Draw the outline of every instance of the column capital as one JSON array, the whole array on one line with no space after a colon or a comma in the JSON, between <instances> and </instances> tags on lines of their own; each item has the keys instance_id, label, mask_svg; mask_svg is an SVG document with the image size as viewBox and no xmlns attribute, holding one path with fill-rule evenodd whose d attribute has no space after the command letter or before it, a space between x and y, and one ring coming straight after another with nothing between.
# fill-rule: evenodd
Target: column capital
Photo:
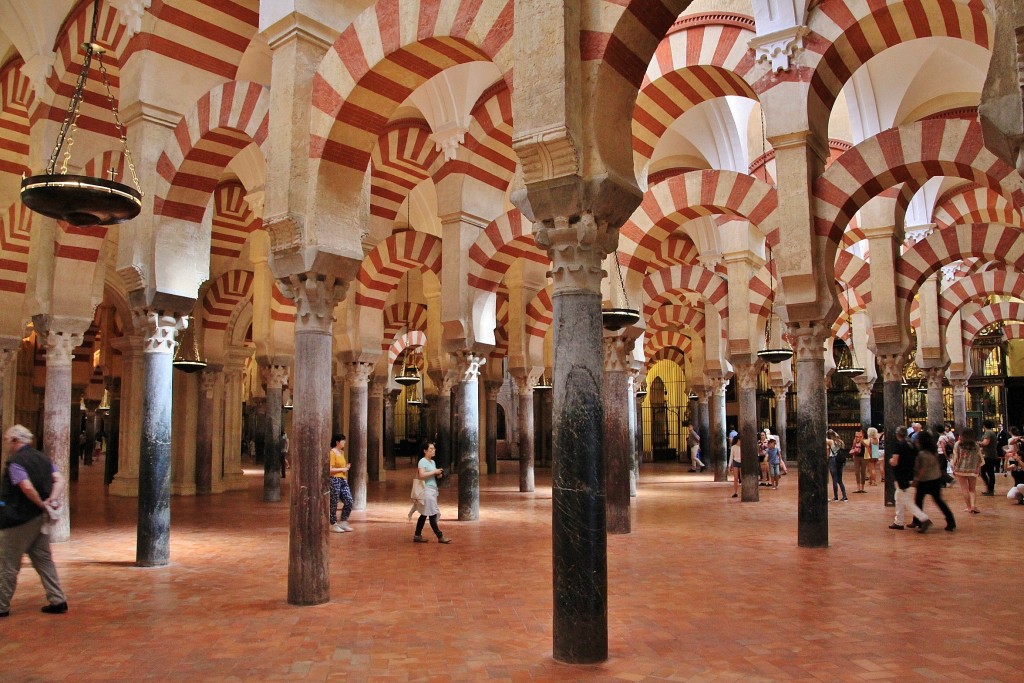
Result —
<instances>
[{"instance_id":1,"label":"column capital","mask_svg":"<svg viewBox=\"0 0 1024 683\"><path fill-rule=\"evenodd\" d=\"M219 369L205 369L200 374L200 391L205 394L207 398L212 398L219 378L222 373Z\"/></svg>"},{"instance_id":2,"label":"column capital","mask_svg":"<svg viewBox=\"0 0 1024 683\"><path fill-rule=\"evenodd\" d=\"M297 331L308 331L331 332L334 320L333 313L335 307L344 297L348 288L348 283L335 277L316 273L300 273L282 277L277 280L279 289L285 296L294 301L296 308L296 319L295 323Z\"/></svg>"},{"instance_id":3,"label":"column capital","mask_svg":"<svg viewBox=\"0 0 1024 683\"><path fill-rule=\"evenodd\" d=\"M452 390L459 381L460 375L456 370L450 370L445 372L438 387L441 396L450 396Z\"/></svg>"},{"instance_id":4,"label":"column capital","mask_svg":"<svg viewBox=\"0 0 1024 683\"><path fill-rule=\"evenodd\" d=\"M607 254L615 250L618 240L618 228L609 227L607 223L598 223L592 213L584 212L577 216L560 216L534 224L534 234L536 243L547 252L552 261L553 292L587 291L599 293L604 273L602 262Z\"/></svg>"},{"instance_id":5,"label":"column capital","mask_svg":"<svg viewBox=\"0 0 1024 683\"><path fill-rule=\"evenodd\" d=\"M503 382L496 380L488 380L484 383L485 385L486 397L488 401L496 401L498 397L500 390L503 385Z\"/></svg>"},{"instance_id":6,"label":"column capital","mask_svg":"<svg viewBox=\"0 0 1024 683\"><path fill-rule=\"evenodd\" d=\"M726 391L729 381L728 377L718 376L720 377L705 377L706 387L705 391L709 393L709 400L711 396L720 398L725 396Z\"/></svg>"},{"instance_id":7,"label":"column capital","mask_svg":"<svg viewBox=\"0 0 1024 683\"><path fill-rule=\"evenodd\" d=\"M793 340L793 344L796 360L823 360L825 341L830 332L830 328L821 321L798 321L788 323L788 334Z\"/></svg>"},{"instance_id":8,"label":"column capital","mask_svg":"<svg viewBox=\"0 0 1024 683\"><path fill-rule=\"evenodd\" d=\"M787 397L789 390L789 384L784 385L772 385L771 389L776 400L777 401L785 401Z\"/></svg>"},{"instance_id":9,"label":"column capital","mask_svg":"<svg viewBox=\"0 0 1024 683\"><path fill-rule=\"evenodd\" d=\"M370 376L373 372L374 364L358 361L344 363L346 370L346 378L352 387L367 387L368 385Z\"/></svg>"},{"instance_id":10,"label":"column capital","mask_svg":"<svg viewBox=\"0 0 1024 683\"><path fill-rule=\"evenodd\" d=\"M486 362L486 358L471 352L460 352L451 354L456 364L460 382L473 382L477 381L480 373L480 369Z\"/></svg>"},{"instance_id":11,"label":"column capital","mask_svg":"<svg viewBox=\"0 0 1024 683\"><path fill-rule=\"evenodd\" d=\"M884 382L902 382L903 378L903 372L905 365L905 356L901 353L896 354L877 354L876 358L882 371Z\"/></svg>"},{"instance_id":12,"label":"column capital","mask_svg":"<svg viewBox=\"0 0 1024 683\"><path fill-rule=\"evenodd\" d=\"M739 389L745 390L756 389L760 372L760 364L756 362L744 361L732 362Z\"/></svg>"},{"instance_id":13,"label":"column capital","mask_svg":"<svg viewBox=\"0 0 1024 683\"><path fill-rule=\"evenodd\" d=\"M74 349L82 344L84 335L80 333L51 330L46 333L44 342L46 362L47 366L71 366Z\"/></svg>"},{"instance_id":14,"label":"column capital","mask_svg":"<svg viewBox=\"0 0 1024 683\"><path fill-rule=\"evenodd\" d=\"M929 389L934 389L941 390L943 386L945 378L945 367L931 367L927 368L921 368L926 378L927 385Z\"/></svg>"},{"instance_id":15,"label":"column capital","mask_svg":"<svg viewBox=\"0 0 1024 683\"><path fill-rule=\"evenodd\" d=\"M603 338L604 354L604 370L607 372L625 372L630 370L629 356L632 349L633 344L620 334L613 336L606 336Z\"/></svg>"},{"instance_id":16,"label":"column capital","mask_svg":"<svg viewBox=\"0 0 1024 683\"><path fill-rule=\"evenodd\" d=\"M281 389L289 383L289 368L287 365L271 364L265 365L261 363L260 366L261 380L266 385L266 389Z\"/></svg>"},{"instance_id":17,"label":"column capital","mask_svg":"<svg viewBox=\"0 0 1024 683\"><path fill-rule=\"evenodd\" d=\"M951 379L950 381L953 391L953 395L956 397L965 397L967 394L968 384L968 380L964 379Z\"/></svg>"},{"instance_id":18,"label":"column capital","mask_svg":"<svg viewBox=\"0 0 1024 683\"><path fill-rule=\"evenodd\" d=\"M544 372L544 368L540 367L510 368L509 372L515 380L516 390L517 394L521 396L532 396L534 391L534 387Z\"/></svg>"},{"instance_id":19,"label":"column capital","mask_svg":"<svg viewBox=\"0 0 1024 683\"><path fill-rule=\"evenodd\" d=\"M151 308L137 308L132 310L133 321L135 328L143 334L143 353L173 354L177 345L175 339L177 331L185 329L189 323L186 316L174 311L168 311Z\"/></svg>"},{"instance_id":20,"label":"column capital","mask_svg":"<svg viewBox=\"0 0 1024 683\"><path fill-rule=\"evenodd\" d=\"M368 394L371 399L383 399L387 382L385 379L374 376L369 383L369 390Z\"/></svg>"},{"instance_id":21,"label":"column capital","mask_svg":"<svg viewBox=\"0 0 1024 683\"><path fill-rule=\"evenodd\" d=\"M861 375L853 380L857 387L859 398L863 399L866 398L870 398L874 385L875 379Z\"/></svg>"}]
</instances>

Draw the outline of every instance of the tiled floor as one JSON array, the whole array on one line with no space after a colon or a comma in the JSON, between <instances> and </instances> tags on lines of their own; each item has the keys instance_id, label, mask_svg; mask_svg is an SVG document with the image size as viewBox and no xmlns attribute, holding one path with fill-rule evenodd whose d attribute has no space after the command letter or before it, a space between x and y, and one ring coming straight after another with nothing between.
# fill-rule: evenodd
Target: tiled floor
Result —
<instances>
[{"instance_id":1,"label":"tiled floor","mask_svg":"<svg viewBox=\"0 0 1024 683\"><path fill-rule=\"evenodd\" d=\"M958 514L957 533L889 531L893 510L883 508L881 487L830 507L831 548L810 550L796 547L795 473L776 491L761 489L761 503L731 500L731 487L671 465L644 466L630 535L609 537L609 660L601 666L575 667L556 664L551 657L550 487L543 471L535 494L519 494L515 473L482 477L480 522L455 523L455 490L442 493L442 526L454 544L412 544L407 495L410 471L407 465L384 484L371 484L369 510L352 515L355 533L331 535L331 603L310 608L286 604L288 503L260 503L262 478L253 470L248 492L173 500L172 565L146 570L135 567L135 501L104 496L98 467L86 468L74 494L73 539L54 550L72 611L60 617L39 613L44 598L36 575L26 564L9 618L0 621L0 680L365 681L731 681L1020 681L1024 675L1024 574L1024 506L1012 506L1001 496L981 499L983 515ZM963 508L956 488L945 492L957 513Z\"/></svg>"}]
</instances>

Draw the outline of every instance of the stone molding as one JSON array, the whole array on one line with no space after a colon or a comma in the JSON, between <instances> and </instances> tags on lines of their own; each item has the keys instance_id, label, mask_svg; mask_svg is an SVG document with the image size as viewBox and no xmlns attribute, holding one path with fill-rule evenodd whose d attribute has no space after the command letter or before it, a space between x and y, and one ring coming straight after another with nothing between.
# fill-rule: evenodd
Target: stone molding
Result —
<instances>
[{"instance_id":1,"label":"stone molding","mask_svg":"<svg viewBox=\"0 0 1024 683\"><path fill-rule=\"evenodd\" d=\"M131 310L135 327L143 334L143 353L152 353L173 354L177 345L175 338L177 331L186 329L188 322L187 317L174 312L169 312L148 308Z\"/></svg>"},{"instance_id":2,"label":"stone molding","mask_svg":"<svg viewBox=\"0 0 1024 683\"><path fill-rule=\"evenodd\" d=\"M263 226L270 238L270 253L273 255L298 251L302 246L302 220L293 213L289 212L284 214L271 217L264 217ZM296 275L290 278L302 277Z\"/></svg>"},{"instance_id":3,"label":"stone molding","mask_svg":"<svg viewBox=\"0 0 1024 683\"><path fill-rule=\"evenodd\" d=\"M284 295L296 302L296 332L313 331L331 333L334 321L333 312L338 302L343 299L349 284L330 276L309 273L291 275L277 280L278 286Z\"/></svg>"},{"instance_id":4,"label":"stone molding","mask_svg":"<svg viewBox=\"0 0 1024 683\"><path fill-rule=\"evenodd\" d=\"M879 354L876 357L883 374L883 381L887 383L890 382L902 382L903 378L903 370L905 366L905 359L903 354Z\"/></svg>"},{"instance_id":5,"label":"stone molding","mask_svg":"<svg viewBox=\"0 0 1024 683\"><path fill-rule=\"evenodd\" d=\"M757 63L771 60L771 68L772 72L790 71L790 59L796 55L797 51L804 49L803 39L811 30L805 26L792 26L766 34L757 36L748 42L749 47L755 52Z\"/></svg>"},{"instance_id":6,"label":"stone molding","mask_svg":"<svg viewBox=\"0 0 1024 683\"><path fill-rule=\"evenodd\" d=\"M352 388L368 387L370 376L373 372L374 364L358 361L348 362L344 364L347 371L346 378Z\"/></svg>"},{"instance_id":7,"label":"stone molding","mask_svg":"<svg viewBox=\"0 0 1024 683\"><path fill-rule=\"evenodd\" d=\"M556 178L579 175L580 163L577 148L567 128L563 124L548 129L532 132L513 140L513 148L522 163L524 183L528 185Z\"/></svg>"},{"instance_id":8,"label":"stone molding","mask_svg":"<svg viewBox=\"0 0 1024 683\"><path fill-rule=\"evenodd\" d=\"M553 294L582 290L600 293L602 281L605 275L602 264L607 254L615 249L618 241L618 229L597 223L592 213L586 212L576 217L558 216L551 220L536 224L534 232L536 243L547 252L552 261Z\"/></svg>"}]
</instances>

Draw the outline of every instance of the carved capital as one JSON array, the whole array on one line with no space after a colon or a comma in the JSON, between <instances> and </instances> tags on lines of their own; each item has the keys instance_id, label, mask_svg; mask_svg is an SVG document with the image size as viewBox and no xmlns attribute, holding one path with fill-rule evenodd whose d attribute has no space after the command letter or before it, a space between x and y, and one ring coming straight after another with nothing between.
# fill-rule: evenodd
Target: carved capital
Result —
<instances>
[{"instance_id":1,"label":"carved capital","mask_svg":"<svg viewBox=\"0 0 1024 683\"><path fill-rule=\"evenodd\" d=\"M805 26L792 26L781 30L758 36L750 40L748 44L755 53L758 62L771 61L771 68L773 72L789 71L790 67L790 59L795 56L796 52L803 49L803 39L809 32L809 28Z\"/></svg>"},{"instance_id":2,"label":"carved capital","mask_svg":"<svg viewBox=\"0 0 1024 683\"><path fill-rule=\"evenodd\" d=\"M480 369L486 362L486 358L475 354L471 352L461 352L454 355L458 369L458 381L463 382L475 382L478 380Z\"/></svg>"},{"instance_id":3,"label":"carved capital","mask_svg":"<svg viewBox=\"0 0 1024 683\"><path fill-rule=\"evenodd\" d=\"M386 380L374 377L371 380L369 384L369 390L368 394L370 398L375 400L383 398L386 385Z\"/></svg>"},{"instance_id":4,"label":"carved capital","mask_svg":"<svg viewBox=\"0 0 1024 683\"><path fill-rule=\"evenodd\" d=\"M486 399L490 402L495 402L497 399L501 388L503 384L502 382L493 380L485 382Z\"/></svg>"},{"instance_id":5,"label":"carved capital","mask_svg":"<svg viewBox=\"0 0 1024 683\"><path fill-rule=\"evenodd\" d=\"M830 330L822 321L809 321L790 323L788 328L797 361L804 360L824 360L824 344Z\"/></svg>"},{"instance_id":6,"label":"carved capital","mask_svg":"<svg viewBox=\"0 0 1024 683\"><path fill-rule=\"evenodd\" d=\"M608 336L603 338L604 354L604 370L607 372L625 372L631 370L630 361L630 354L633 344L624 337L620 335Z\"/></svg>"},{"instance_id":7,"label":"carved capital","mask_svg":"<svg viewBox=\"0 0 1024 683\"><path fill-rule=\"evenodd\" d=\"M177 331L186 329L188 324L188 318L178 313L147 308L131 310L135 328L143 334L143 353L152 353L173 354L176 347L175 335Z\"/></svg>"},{"instance_id":8,"label":"carved capital","mask_svg":"<svg viewBox=\"0 0 1024 683\"><path fill-rule=\"evenodd\" d=\"M606 255L615 249L618 241L618 228L612 228L606 224L599 224L591 213L587 212L575 217L559 217L535 224L534 231L536 243L547 252L552 261L553 293L583 290L600 293L601 281L605 274L601 266Z\"/></svg>"},{"instance_id":9,"label":"carved capital","mask_svg":"<svg viewBox=\"0 0 1024 683\"><path fill-rule=\"evenodd\" d=\"M109 4L118 10L120 17L120 23L126 27L126 39L142 31L142 22L145 12L151 5L152 0L109 0Z\"/></svg>"},{"instance_id":10,"label":"carved capital","mask_svg":"<svg viewBox=\"0 0 1024 683\"><path fill-rule=\"evenodd\" d=\"M903 372L905 365L905 358L903 354L877 354L876 358L882 371L884 382L902 382L903 378Z\"/></svg>"},{"instance_id":11,"label":"carved capital","mask_svg":"<svg viewBox=\"0 0 1024 683\"><path fill-rule=\"evenodd\" d=\"M779 402L784 402L787 398L789 390L789 386L772 386L771 388L775 399Z\"/></svg>"},{"instance_id":12,"label":"carved capital","mask_svg":"<svg viewBox=\"0 0 1024 683\"><path fill-rule=\"evenodd\" d=\"M364 387L368 386L370 376L373 371L374 365L371 363L357 361L353 362L348 362L344 364L346 368L346 378L352 387Z\"/></svg>"},{"instance_id":13,"label":"carved capital","mask_svg":"<svg viewBox=\"0 0 1024 683\"><path fill-rule=\"evenodd\" d=\"M958 379L951 379L950 383L952 387L954 397L964 398L967 394L968 384L968 380Z\"/></svg>"},{"instance_id":14,"label":"carved capital","mask_svg":"<svg viewBox=\"0 0 1024 683\"><path fill-rule=\"evenodd\" d=\"M863 375L853 379L858 389L858 394L860 399L870 398L873 388L875 380L870 378L864 377Z\"/></svg>"},{"instance_id":15,"label":"carved capital","mask_svg":"<svg viewBox=\"0 0 1024 683\"><path fill-rule=\"evenodd\" d=\"M57 367L63 366L68 367L72 364L73 350L82 344L84 335L79 333L51 330L46 333L45 342L46 365Z\"/></svg>"},{"instance_id":16,"label":"carved capital","mask_svg":"<svg viewBox=\"0 0 1024 683\"><path fill-rule=\"evenodd\" d=\"M268 365L261 367L261 378L267 389L281 389L289 383L289 367L284 365Z\"/></svg>"},{"instance_id":17,"label":"carved capital","mask_svg":"<svg viewBox=\"0 0 1024 683\"><path fill-rule=\"evenodd\" d=\"M945 368L941 367L932 367L928 368L922 368L926 378L927 386L929 390L941 390L943 386L945 378Z\"/></svg>"},{"instance_id":18,"label":"carved capital","mask_svg":"<svg viewBox=\"0 0 1024 683\"><path fill-rule=\"evenodd\" d=\"M205 370L200 373L200 391L208 398L213 398L219 376L221 374L219 370Z\"/></svg>"},{"instance_id":19,"label":"carved capital","mask_svg":"<svg viewBox=\"0 0 1024 683\"><path fill-rule=\"evenodd\" d=\"M705 391L709 393L709 401L711 396L719 398L724 398L729 381L729 378L723 377L711 377L705 379L707 387Z\"/></svg>"},{"instance_id":20,"label":"carved capital","mask_svg":"<svg viewBox=\"0 0 1024 683\"><path fill-rule=\"evenodd\" d=\"M543 373L543 368L514 368L510 369L510 373L513 377L515 381L517 393L521 396L531 396L534 391L534 387Z\"/></svg>"},{"instance_id":21,"label":"carved capital","mask_svg":"<svg viewBox=\"0 0 1024 683\"><path fill-rule=\"evenodd\" d=\"M454 387L460 380L461 374L455 371L449 371L444 374L440 384L439 391L442 396L450 396L451 392Z\"/></svg>"},{"instance_id":22,"label":"carved capital","mask_svg":"<svg viewBox=\"0 0 1024 683\"><path fill-rule=\"evenodd\" d=\"M748 362L750 363L738 363L734 362L733 367L738 384L738 388L742 390L749 390L757 388L758 380L760 373L760 367L758 363Z\"/></svg>"},{"instance_id":23,"label":"carved capital","mask_svg":"<svg viewBox=\"0 0 1024 683\"><path fill-rule=\"evenodd\" d=\"M331 276L308 273L286 276L277 281L279 288L284 295L295 302L296 310L296 331L319 331L330 332L334 321L333 312L336 305L345 295L349 284Z\"/></svg>"}]
</instances>

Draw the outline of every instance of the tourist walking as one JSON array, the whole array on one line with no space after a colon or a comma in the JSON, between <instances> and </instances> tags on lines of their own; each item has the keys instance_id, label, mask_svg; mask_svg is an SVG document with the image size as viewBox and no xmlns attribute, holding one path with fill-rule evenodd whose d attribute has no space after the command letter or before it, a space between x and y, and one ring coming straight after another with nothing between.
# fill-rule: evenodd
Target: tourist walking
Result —
<instances>
[{"instance_id":1,"label":"tourist walking","mask_svg":"<svg viewBox=\"0 0 1024 683\"><path fill-rule=\"evenodd\" d=\"M424 495L423 510L418 519L413 541L417 543L426 543L430 541L422 536L423 527L428 520L433 531L439 543L446 544L450 543L451 539L444 536L438 525L439 512L437 479L444 476L443 469L437 467L434 461L437 446L431 441L426 441L423 445L422 456L418 463L418 477L424 482Z\"/></svg>"},{"instance_id":2,"label":"tourist walking","mask_svg":"<svg viewBox=\"0 0 1024 683\"><path fill-rule=\"evenodd\" d=\"M966 427L962 432L958 442L954 444L952 458L952 468L965 502L965 512L977 514L981 512L977 506L977 483L983 461L982 452L976 440L976 435L973 427Z\"/></svg>"},{"instance_id":3,"label":"tourist walking","mask_svg":"<svg viewBox=\"0 0 1024 683\"><path fill-rule=\"evenodd\" d=\"M888 462L892 466L896 485L895 496L896 511L893 524L889 526L890 529L901 530L905 528L906 515L908 511L916 521L909 526L918 527L928 518L915 503L915 495L916 491L913 485L915 474L915 462L917 454L917 449L908 439L906 426L899 426L896 430L896 443L891 445L892 454Z\"/></svg>"},{"instance_id":4,"label":"tourist walking","mask_svg":"<svg viewBox=\"0 0 1024 683\"><path fill-rule=\"evenodd\" d=\"M926 495L931 496L935 503L943 514L946 521L945 530L949 532L956 531L956 520L951 510L942 498L943 479L936 453L936 447L934 437L929 431L918 431L917 445L918 451L915 461L915 478L916 489L914 505L920 509ZM919 533L925 533L932 523L926 516L921 522Z\"/></svg>"},{"instance_id":5,"label":"tourist walking","mask_svg":"<svg viewBox=\"0 0 1024 683\"><path fill-rule=\"evenodd\" d=\"M978 442L981 447L984 460L981 470L980 475L985 484L986 488L981 495L994 496L996 470L999 464L998 436L995 430L995 423L991 420L984 420L983 425L985 430Z\"/></svg>"},{"instance_id":6,"label":"tourist walking","mask_svg":"<svg viewBox=\"0 0 1024 683\"><path fill-rule=\"evenodd\" d=\"M702 472L706 469L706 465L702 461L700 457L700 436L692 426L689 430L686 443L691 459L691 467L690 471L695 471Z\"/></svg>"},{"instance_id":7,"label":"tourist walking","mask_svg":"<svg viewBox=\"0 0 1024 683\"><path fill-rule=\"evenodd\" d=\"M773 489L778 489L780 474L781 452L777 445L776 438L769 438L767 451L769 470L770 481Z\"/></svg>"},{"instance_id":8,"label":"tourist walking","mask_svg":"<svg viewBox=\"0 0 1024 683\"><path fill-rule=\"evenodd\" d=\"M833 497L834 502L840 502L839 493L841 489L843 502L848 501L847 492L842 477L842 472L844 468L846 457L845 444L834 429L828 429L826 433L826 447L829 471L832 479Z\"/></svg>"},{"instance_id":9,"label":"tourist walking","mask_svg":"<svg viewBox=\"0 0 1024 683\"><path fill-rule=\"evenodd\" d=\"M866 434L867 444L865 448L866 470L868 478L868 484L872 486L877 486L878 472L880 460L883 455L881 451L879 433L875 427L869 427Z\"/></svg>"},{"instance_id":10,"label":"tourist walking","mask_svg":"<svg viewBox=\"0 0 1024 683\"><path fill-rule=\"evenodd\" d=\"M732 437L730 451L730 469L733 479L733 487L734 491L732 498L738 497L742 468L741 463L742 459L741 446L741 436L737 434Z\"/></svg>"},{"instance_id":11,"label":"tourist walking","mask_svg":"<svg viewBox=\"0 0 1024 683\"><path fill-rule=\"evenodd\" d=\"M335 434L332 438L332 447L329 455L330 493L330 531L335 532L349 532L354 531L347 521L353 508L354 503L347 479L348 473L351 467L347 460L345 449L346 438L344 434ZM337 507L340 499L343 505L340 524L337 518Z\"/></svg>"}]
</instances>

